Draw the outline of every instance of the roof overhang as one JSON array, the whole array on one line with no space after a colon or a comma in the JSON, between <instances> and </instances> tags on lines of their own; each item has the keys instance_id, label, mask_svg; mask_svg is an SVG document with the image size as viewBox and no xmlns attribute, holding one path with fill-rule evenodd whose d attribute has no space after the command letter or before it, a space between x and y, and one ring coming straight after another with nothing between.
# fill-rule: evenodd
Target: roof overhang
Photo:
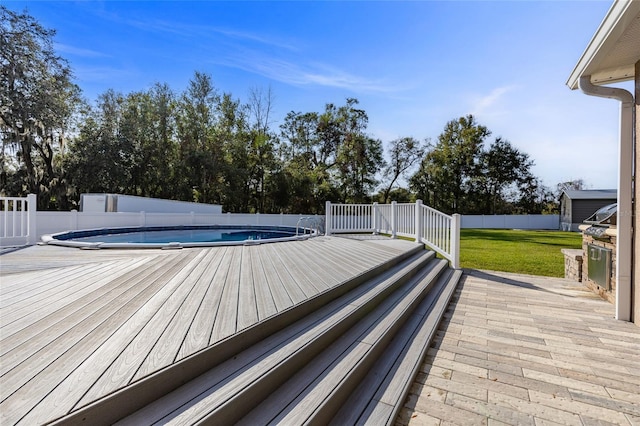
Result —
<instances>
[{"instance_id":1,"label":"roof overhang","mask_svg":"<svg viewBox=\"0 0 640 426\"><path fill-rule=\"evenodd\" d=\"M578 89L579 80L583 76L591 76L591 84L600 85L625 81L634 79L635 69L635 63L640 60L640 0L616 0L601 23L594 36L569 77L567 84L572 90Z\"/></svg>"}]
</instances>

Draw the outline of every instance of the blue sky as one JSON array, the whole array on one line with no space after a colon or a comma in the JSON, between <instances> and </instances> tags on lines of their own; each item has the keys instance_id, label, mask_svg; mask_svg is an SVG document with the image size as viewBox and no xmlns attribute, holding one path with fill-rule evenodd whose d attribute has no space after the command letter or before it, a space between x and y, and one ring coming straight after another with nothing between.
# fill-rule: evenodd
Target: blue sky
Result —
<instances>
[{"instance_id":1,"label":"blue sky","mask_svg":"<svg viewBox=\"0 0 640 426\"><path fill-rule=\"evenodd\" d=\"M535 161L534 173L551 189L560 181L583 179L590 188L616 188L619 103L569 90L565 82L609 8L611 1L374 1L277 2L165 1L90 1L66 2L0 0L12 10L26 10L46 27L56 29L55 49L69 61L86 98L92 101L109 88L124 93L146 89L157 82L169 84L176 93L184 89L196 70L210 74L218 90L246 102L250 88L271 88L275 96L275 127L289 111L323 111L325 103L343 104L348 97L356 97L369 117L368 133L386 143L398 137L411 136L435 141L448 121L471 113L496 136L505 138Z\"/></svg>"}]
</instances>

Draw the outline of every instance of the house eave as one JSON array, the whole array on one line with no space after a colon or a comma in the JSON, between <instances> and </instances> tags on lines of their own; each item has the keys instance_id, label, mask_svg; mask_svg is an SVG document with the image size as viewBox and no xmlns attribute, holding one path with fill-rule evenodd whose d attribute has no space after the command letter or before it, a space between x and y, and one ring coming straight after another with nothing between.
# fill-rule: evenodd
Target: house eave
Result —
<instances>
[{"instance_id":1,"label":"house eave","mask_svg":"<svg viewBox=\"0 0 640 426\"><path fill-rule=\"evenodd\" d=\"M582 76L591 76L592 84L599 85L608 84L632 80L635 74L635 64L640 58L640 44L632 39L636 38L629 35L631 31L637 31L640 24L640 1L619 0L614 2L572 72L566 84L573 90L579 89L579 81ZM623 50L626 54L612 63L611 52Z\"/></svg>"}]
</instances>

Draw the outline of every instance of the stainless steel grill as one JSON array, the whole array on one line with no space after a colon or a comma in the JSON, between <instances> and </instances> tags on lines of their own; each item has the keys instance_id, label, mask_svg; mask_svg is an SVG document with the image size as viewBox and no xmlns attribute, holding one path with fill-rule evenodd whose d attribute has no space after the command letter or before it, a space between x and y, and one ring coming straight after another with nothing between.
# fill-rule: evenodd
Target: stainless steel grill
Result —
<instances>
[{"instance_id":1,"label":"stainless steel grill","mask_svg":"<svg viewBox=\"0 0 640 426\"><path fill-rule=\"evenodd\" d=\"M596 211L594 214L584 221L585 224L590 224L591 226L582 232L587 235L598 238L602 237L610 227L617 225L617 202L603 207Z\"/></svg>"}]
</instances>

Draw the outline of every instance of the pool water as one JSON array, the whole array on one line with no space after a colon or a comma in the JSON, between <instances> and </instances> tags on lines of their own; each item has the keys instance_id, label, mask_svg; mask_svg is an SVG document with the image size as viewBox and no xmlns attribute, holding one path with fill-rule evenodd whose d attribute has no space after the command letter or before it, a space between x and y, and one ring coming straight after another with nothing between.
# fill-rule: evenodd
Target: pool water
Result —
<instances>
[{"instance_id":1,"label":"pool water","mask_svg":"<svg viewBox=\"0 0 640 426\"><path fill-rule=\"evenodd\" d=\"M274 242L305 238L310 235L298 235L296 227L272 226L228 226L216 225L214 226L138 227L99 229L93 229L61 233L43 237L44 242L51 244L85 248L95 248L156 247L163 248L167 246L176 247L189 247L223 245L254 244L265 242Z\"/></svg>"},{"instance_id":2,"label":"pool water","mask_svg":"<svg viewBox=\"0 0 640 426\"><path fill-rule=\"evenodd\" d=\"M296 234L292 232L233 229L218 230L214 229L205 229L203 230L160 230L106 234L82 237L74 237L73 241L90 242L121 243L161 243L182 242L187 243L200 242L248 241L289 237Z\"/></svg>"}]
</instances>

